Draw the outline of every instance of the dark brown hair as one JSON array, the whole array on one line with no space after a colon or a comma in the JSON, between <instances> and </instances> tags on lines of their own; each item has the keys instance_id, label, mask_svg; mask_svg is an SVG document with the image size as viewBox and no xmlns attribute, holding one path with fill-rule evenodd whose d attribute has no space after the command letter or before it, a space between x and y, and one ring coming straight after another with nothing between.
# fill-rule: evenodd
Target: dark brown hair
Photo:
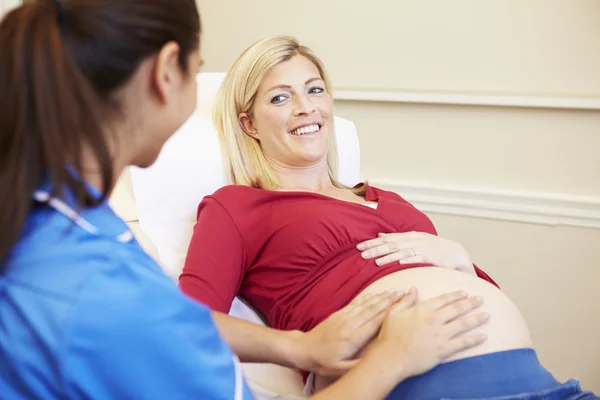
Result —
<instances>
[{"instance_id":1,"label":"dark brown hair","mask_svg":"<svg viewBox=\"0 0 600 400\"><path fill-rule=\"evenodd\" d=\"M67 190L73 194L79 206L94 205L104 201L114 184L112 162L103 121L107 109L118 111L121 107L115 100L115 92L130 80L143 60L159 52L166 43L175 41L181 48L179 64L184 72L188 71L188 56L199 46L200 20L195 0L42 0L27 3L9 12L0 24L0 272L21 234L25 221L33 206L32 194L46 178L52 182L52 195L62 197ZM94 199L83 184L68 170L82 171L81 155L84 146L91 148L102 173L103 182L101 199Z\"/></svg>"}]
</instances>

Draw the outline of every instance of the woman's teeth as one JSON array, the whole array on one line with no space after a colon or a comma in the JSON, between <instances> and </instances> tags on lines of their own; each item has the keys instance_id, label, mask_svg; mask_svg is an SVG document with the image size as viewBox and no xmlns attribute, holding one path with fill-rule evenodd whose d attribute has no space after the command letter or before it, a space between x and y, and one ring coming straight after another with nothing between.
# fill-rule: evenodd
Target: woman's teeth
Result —
<instances>
[{"instance_id":1,"label":"woman's teeth","mask_svg":"<svg viewBox=\"0 0 600 400\"><path fill-rule=\"evenodd\" d=\"M299 136L312 133L318 132L320 128L318 124L314 124L308 126L302 127L290 132L290 134Z\"/></svg>"}]
</instances>

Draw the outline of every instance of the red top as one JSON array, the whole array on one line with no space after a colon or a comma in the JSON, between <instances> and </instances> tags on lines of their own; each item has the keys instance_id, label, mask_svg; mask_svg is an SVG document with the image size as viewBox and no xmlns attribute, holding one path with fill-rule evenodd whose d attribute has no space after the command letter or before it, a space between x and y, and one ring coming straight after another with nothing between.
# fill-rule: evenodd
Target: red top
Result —
<instances>
[{"instance_id":1,"label":"red top","mask_svg":"<svg viewBox=\"0 0 600 400\"><path fill-rule=\"evenodd\" d=\"M402 265L394 262L379 268L374 259L364 260L355 246L362 241L375 238L378 233L418 231L437 234L429 218L395 193L371 187L366 190L366 200L379 202L376 209L314 193L269 191L245 186L227 186L202 200L198 209L197 220L180 282L183 291L215 310L227 313L236 294L240 295L264 316L272 327L279 329L308 331L328 316L344 306L361 291L383 276L403 269L424 266L429 264ZM475 267L479 277L497 285L487 274Z\"/></svg>"}]
</instances>

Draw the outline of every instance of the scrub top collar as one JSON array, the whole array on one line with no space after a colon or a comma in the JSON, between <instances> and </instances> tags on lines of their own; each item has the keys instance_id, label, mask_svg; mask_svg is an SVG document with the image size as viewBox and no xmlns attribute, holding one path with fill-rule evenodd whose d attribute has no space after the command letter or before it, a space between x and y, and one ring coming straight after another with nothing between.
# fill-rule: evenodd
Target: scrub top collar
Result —
<instances>
[{"instance_id":1,"label":"scrub top collar","mask_svg":"<svg viewBox=\"0 0 600 400\"><path fill-rule=\"evenodd\" d=\"M90 207L78 208L75 202L74 195L66 188L64 198L60 198L52 196L52 182L47 178L44 183L33 193L33 198L36 202L47 205L56 211L68 218L81 228L90 234L95 235L112 237L117 241L123 243L128 243L133 241L134 237L124 221L121 220L112 209L106 200L95 207ZM99 198L101 194L97 189L86 182L86 187L93 197Z\"/></svg>"}]
</instances>

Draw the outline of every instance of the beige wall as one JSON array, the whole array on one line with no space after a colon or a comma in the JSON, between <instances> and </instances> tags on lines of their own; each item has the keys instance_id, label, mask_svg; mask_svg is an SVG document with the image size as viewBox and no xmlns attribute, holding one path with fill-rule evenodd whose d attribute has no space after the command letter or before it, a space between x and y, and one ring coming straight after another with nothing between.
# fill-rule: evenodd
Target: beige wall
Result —
<instances>
[{"instance_id":1,"label":"beige wall","mask_svg":"<svg viewBox=\"0 0 600 400\"><path fill-rule=\"evenodd\" d=\"M589 230L569 228L552 228L536 225L432 214L431 216L441 235L454 238L470 250L473 260L494 277L511 299L517 304L530 326L535 346L543 363L559 379L579 378L587 388L600 392L600 345L598 337L600 329L600 294L598 290L600 279L600 230Z\"/></svg>"},{"instance_id":2,"label":"beige wall","mask_svg":"<svg viewBox=\"0 0 600 400\"><path fill-rule=\"evenodd\" d=\"M21 0L0 0L0 18L2 18L6 12L15 7L21 4Z\"/></svg>"},{"instance_id":3,"label":"beige wall","mask_svg":"<svg viewBox=\"0 0 600 400\"><path fill-rule=\"evenodd\" d=\"M595 0L495 0L399 1L383 0L359 1L337 0L307 0L295 4L278 0L262 0L255 2L240 0L199 0L206 36L204 51L209 69L225 67L247 45L264 36L276 33L293 34L320 54L328 66L338 88L368 88L413 90L506 93L532 93L554 95L583 94L600 95L600 80L594 77L600 69L600 55L597 39L600 35L600 4Z\"/></svg>"},{"instance_id":4,"label":"beige wall","mask_svg":"<svg viewBox=\"0 0 600 400\"><path fill-rule=\"evenodd\" d=\"M208 71L225 71L244 48L264 36L279 33L294 35L324 59L333 80L337 98L348 98L347 91L360 98L393 98L404 101L358 101L337 100L337 113L356 122L362 147L362 174L372 182L412 188L416 199L428 199L422 187L450 186L461 195L456 197L451 190L434 194L433 202L423 204L443 235L457 239L470 250L475 261L495 277L528 318L542 361L562 380L575 375L588 387L600 392L600 195L600 12L600 2L593 0L505 0L391 1L306 0L299 3L270 0L251 2L240 0L198 0L204 24L203 53ZM469 192L485 199L474 207L469 200ZM537 212L543 212L547 223L537 223ZM447 96L457 95L460 101L444 101ZM575 109L559 108L567 100ZM504 196L516 192L517 200Z\"/></svg>"}]
</instances>

